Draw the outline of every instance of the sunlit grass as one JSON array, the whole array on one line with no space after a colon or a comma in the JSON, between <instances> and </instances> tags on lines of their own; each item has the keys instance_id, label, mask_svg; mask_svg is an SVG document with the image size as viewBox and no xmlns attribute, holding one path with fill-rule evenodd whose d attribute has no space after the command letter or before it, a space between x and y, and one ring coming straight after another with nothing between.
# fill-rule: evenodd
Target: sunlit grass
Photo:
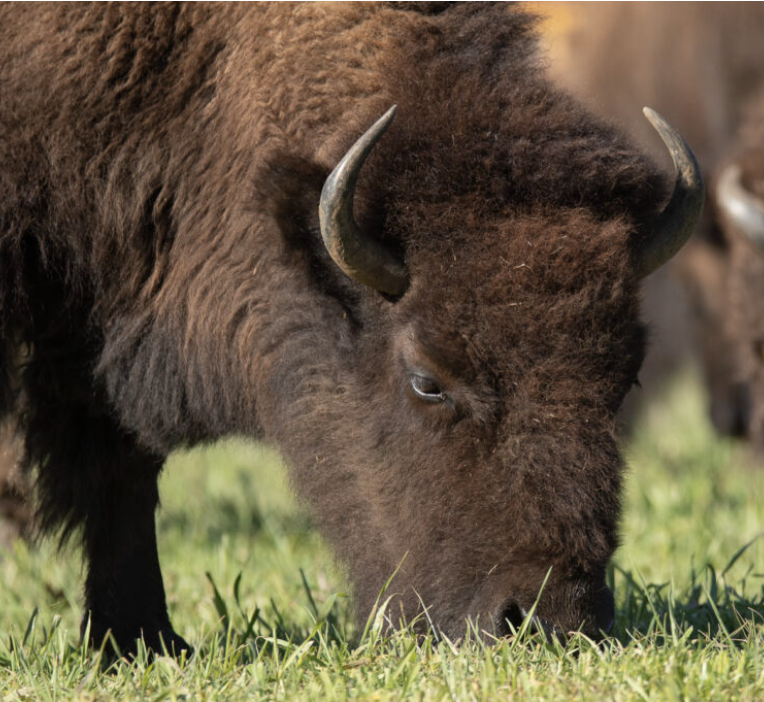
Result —
<instances>
[{"instance_id":1,"label":"sunlit grass","mask_svg":"<svg viewBox=\"0 0 764 702\"><path fill-rule=\"evenodd\" d=\"M191 700L285 699L464 700L476 699L589 700L764 699L764 565L764 466L757 465L741 445L715 438L705 419L704 400L696 380L686 376L644 417L626 451L630 468L626 485L622 540L610 576L615 588L618 611L613 637L599 646L580 636L563 645L526 632L489 646L466 634L463 644L415 638L405 631L386 637L379 628L380 612L360 631L353 623L346 585L328 550L288 493L283 467L272 451L236 442L172 457L162 481L163 508L159 520L160 550L172 619L179 632L195 646L196 654L179 662L163 656L149 659L143 650L132 663L119 662L107 670L98 653L78 644L81 566L77 552L69 547L60 556L49 542L36 547L21 543L0 557L4 587L0 607L0 700L186 699Z\"/></svg>"}]
</instances>

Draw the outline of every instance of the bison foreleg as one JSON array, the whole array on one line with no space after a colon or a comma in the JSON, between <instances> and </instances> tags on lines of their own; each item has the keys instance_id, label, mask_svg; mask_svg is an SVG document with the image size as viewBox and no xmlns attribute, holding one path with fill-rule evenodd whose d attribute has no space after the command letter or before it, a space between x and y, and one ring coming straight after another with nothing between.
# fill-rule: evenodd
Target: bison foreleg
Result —
<instances>
[{"instance_id":1,"label":"bison foreleg","mask_svg":"<svg viewBox=\"0 0 764 702\"><path fill-rule=\"evenodd\" d=\"M158 558L155 529L155 512L158 502L157 477L162 462L143 455L137 449L131 454L119 456L120 470L107 472L108 480L103 484L99 497L101 504L88 518L85 529L85 543L89 565L85 591L87 607L82 626L83 635L89 621L91 641L98 646L110 632L121 653L134 652L137 640L143 637L146 647L158 653L165 650L176 655L190 646L173 631L167 612L164 588Z\"/></svg>"},{"instance_id":2,"label":"bison foreleg","mask_svg":"<svg viewBox=\"0 0 764 702\"><path fill-rule=\"evenodd\" d=\"M122 654L135 652L137 640L142 638L154 652L178 652L189 647L173 630L168 617L156 545L155 512L158 502L157 480L164 458L140 447L132 434L122 429L105 403L98 401L98 395L87 389L86 380L70 370L87 367L84 362L67 364L68 373L62 373L53 363L30 363L24 376L29 408L24 412L28 462L38 465L37 484L40 522L44 531L59 531L65 536L81 532L87 569L83 633L87 630L94 645L99 646L109 632Z\"/></svg>"},{"instance_id":3,"label":"bison foreleg","mask_svg":"<svg viewBox=\"0 0 764 702\"><path fill-rule=\"evenodd\" d=\"M149 648L158 653L189 648L174 632L169 620L156 546L155 513L158 502L157 480L165 455L140 445L134 433L125 428L93 371L102 348L102 340L91 324L91 301L74 298L51 269L43 271L33 287L42 298L22 326L28 350L19 369L19 388L12 398L16 405L20 432L25 438L24 466L36 468L37 519L42 531L66 536L81 535L87 571L83 633L87 630L94 645L99 647L109 631L121 653L127 654L136 650L136 641L143 638ZM0 371L4 367L0 344ZM0 382L0 406L3 398Z\"/></svg>"}]
</instances>

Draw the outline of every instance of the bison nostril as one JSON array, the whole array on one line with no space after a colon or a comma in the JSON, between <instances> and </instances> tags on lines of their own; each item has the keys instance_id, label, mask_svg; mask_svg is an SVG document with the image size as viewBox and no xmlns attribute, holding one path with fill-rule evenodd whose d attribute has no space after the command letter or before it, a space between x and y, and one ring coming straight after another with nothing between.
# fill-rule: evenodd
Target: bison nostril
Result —
<instances>
[{"instance_id":1,"label":"bison nostril","mask_svg":"<svg viewBox=\"0 0 764 702\"><path fill-rule=\"evenodd\" d=\"M554 625L535 615L530 615L524 608L513 602L509 602L503 607L496 621L495 628L496 635L500 637L510 636L520 631L521 627L525 624L528 632L531 633L542 631L548 636L554 636L558 635L557 629Z\"/></svg>"},{"instance_id":2,"label":"bison nostril","mask_svg":"<svg viewBox=\"0 0 764 702\"><path fill-rule=\"evenodd\" d=\"M515 602L509 602L501 610L497 619L495 627L497 636L508 636L520 629L525 617L523 610Z\"/></svg>"}]
</instances>

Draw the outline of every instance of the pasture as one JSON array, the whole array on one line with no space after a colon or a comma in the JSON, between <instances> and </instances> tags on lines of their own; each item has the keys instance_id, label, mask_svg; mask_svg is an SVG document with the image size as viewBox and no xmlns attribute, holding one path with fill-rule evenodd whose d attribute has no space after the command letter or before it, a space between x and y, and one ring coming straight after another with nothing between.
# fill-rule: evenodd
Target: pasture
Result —
<instances>
[{"instance_id":1,"label":"pasture","mask_svg":"<svg viewBox=\"0 0 764 702\"><path fill-rule=\"evenodd\" d=\"M20 543L0 556L3 585L0 603L0 700L217 700L270 699L469 700L473 699L584 700L756 700L764 697L764 466L755 464L743 445L714 437L708 424L699 380L689 374L675 382L644 417L626 450L628 464L622 542L608 577L616 596L617 614L613 635L600 647L579 636L564 645L524 631L491 647L471 639L459 647L446 640L418 640L404 632L385 638L376 619L363 632L354 627L343 577L303 510L290 498L280 460L266 449L234 442L171 457L162 479L159 542L171 619L196 651L189 659L148 658L106 666L98 652L78 645L81 568L71 545L59 555L51 541L35 547Z\"/></svg>"}]
</instances>

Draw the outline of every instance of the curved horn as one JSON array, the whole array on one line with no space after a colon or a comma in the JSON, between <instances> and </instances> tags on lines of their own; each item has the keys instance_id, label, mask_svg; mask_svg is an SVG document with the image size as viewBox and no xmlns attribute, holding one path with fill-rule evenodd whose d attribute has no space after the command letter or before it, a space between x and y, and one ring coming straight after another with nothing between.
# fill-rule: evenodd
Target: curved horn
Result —
<instances>
[{"instance_id":1,"label":"curved horn","mask_svg":"<svg viewBox=\"0 0 764 702\"><path fill-rule=\"evenodd\" d=\"M700 218L704 200L704 187L700 169L691 150L679 132L654 110L646 107L642 111L659 134L671 154L675 169L675 182L673 192L669 201L657 218L654 235L645 245L641 253L639 276L643 277L654 271L676 254L693 232Z\"/></svg>"},{"instance_id":2,"label":"curved horn","mask_svg":"<svg viewBox=\"0 0 764 702\"><path fill-rule=\"evenodd\" d=\"M357 225L353 216L353 203L355 187L359 173L369 153L395 117L397 106L393 106L362 135L345 155L326 180L322 190L319 208L320 229L324 243L331 257L348 276L381 292L397 296L405 292L408 285L408 273L404 263L374 238L367 236Z\"/></svg>"},{"instance_id":3,"label":"curved horn","mask_svg":"<svg viewBox=\"0 0 764 702\"><path fill-rule=\"evenodd\" d=\"M742 185L740 165L733 164L726 167L722 173L717 184L716 195L719 206L736 228L762 250L764 250L764 202L746 190Z\"/></svg>"}]
</instances>

